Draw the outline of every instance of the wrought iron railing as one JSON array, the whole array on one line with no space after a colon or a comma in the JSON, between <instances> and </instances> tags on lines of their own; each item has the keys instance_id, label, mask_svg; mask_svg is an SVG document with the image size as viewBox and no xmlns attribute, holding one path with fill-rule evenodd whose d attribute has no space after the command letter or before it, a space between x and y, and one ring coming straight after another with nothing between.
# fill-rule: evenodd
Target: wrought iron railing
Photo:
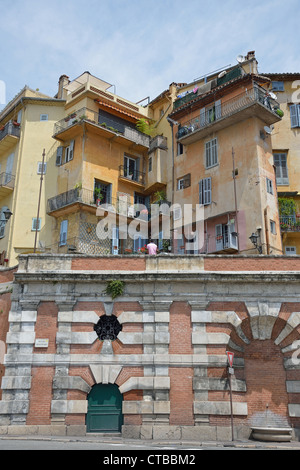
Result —
<instances>
[{"instance_id":1,"label":"wrought iron railing","mask_svg":"<svg viewBox=\"0 0 300 470\"><path fill-rule=\"evenodd\" d=\"M115 134L118 134L138 145L141 145L149 148L150 144L150 138L148 135L144 134L133 127L125 124L125 120L120 126L120 121L116 120L112 114L108 119L99 115L99 113L87 108L82 108L75 111L56 123L54 126L54 135L56 135L71 127L83 122L88 122L93 124Z\"/></svg>"},{"instance_id":2,"label":"wrought iron railing","mask_svg":"<svg viewBox=\"0 0 300 470\"><path fill-rule=\"evenodd\" d=\"M18 138L20 137L20 124L16 122L12 121L9 121L9 122L2 126L0 126L0 141L8 135L10 135L14 136Z\"/></svg>"},{"instance_id":3,"label":"wrought iron railing","mask_svg":"<svg viewBox=\"0 0 300 470\"><path fill-rule=\"evenodd\" d=\"M254 103L259 103L270 111L277 115L278 115L277 111L279 108L279 104L266 93L262 88L255 87L231 99L222 101L213 102L205 108L200 111L200 115L181 124L178 130L177 137L179 139L185 136L202 129L220 120L245 109L252 105Z\"/></svg>"},{"instance_id":4,"label":"wrought iron railing","mask_svg":"<svg viewBox=\"0 0 300 470\"><path fill-rule=\"evenodd\" d=\"M138 183L142 185L145 185L145 173L141 172L137 170L131 170L129 169L125 166L121 165L119 168L119 175L122 177L127 179Z\"/></svg>"},{"instance_id":5,"label":"wrought iron railing","mask_svg":"<svg viewBox=\"0 0 300 470\"><path fill-rule=\"evenodd\" d=\"M280 219L280 227L282 232L300 232L300 216L296 215L292 215L288 216L281 216Z\"/></svg>"}]
</instances>

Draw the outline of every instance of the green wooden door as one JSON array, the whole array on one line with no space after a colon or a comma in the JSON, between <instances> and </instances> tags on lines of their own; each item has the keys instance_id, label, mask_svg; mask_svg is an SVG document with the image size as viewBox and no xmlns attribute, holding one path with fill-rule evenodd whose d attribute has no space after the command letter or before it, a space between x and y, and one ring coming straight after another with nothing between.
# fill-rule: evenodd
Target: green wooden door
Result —
<instances>
[{"instance_id":1,"label":"green wooden door","mask_svg":"<svg viewBox=\"0 0 300 470\"><path fill-rule=\"evenodd\" d=\"M117 385L111 384L98 384L93 386L88 396L88 409L86 421L87 432L120 432L123 421L122 410L122 396Z\"/></svg>"}]
</instances>

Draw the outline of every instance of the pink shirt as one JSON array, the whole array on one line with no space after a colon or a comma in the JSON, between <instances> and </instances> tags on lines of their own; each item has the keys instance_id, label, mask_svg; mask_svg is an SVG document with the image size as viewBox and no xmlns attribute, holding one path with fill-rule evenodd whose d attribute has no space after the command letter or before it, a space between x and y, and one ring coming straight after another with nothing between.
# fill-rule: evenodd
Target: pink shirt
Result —
<instances>
[{"instance_id":1,"label":"pink shirt","mask_svg":"<svg viewBox=\"0 0 300 470\"><path fill-rule=\"evenodd\" d=\"M156 255L157 253L157 245L153 243L149 243L147 246L149 256L150 255Z\"/></svg>"}]
</instances>

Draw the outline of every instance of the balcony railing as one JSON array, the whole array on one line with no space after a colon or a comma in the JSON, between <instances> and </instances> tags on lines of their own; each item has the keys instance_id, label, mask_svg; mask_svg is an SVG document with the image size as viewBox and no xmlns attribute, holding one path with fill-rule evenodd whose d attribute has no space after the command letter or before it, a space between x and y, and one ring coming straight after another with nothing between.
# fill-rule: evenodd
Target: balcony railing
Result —
<instances>
[{"instance_id":1,"label":"balcony railing","mask_svg":"<svg viewBox=\"0 0 300 470\"><path fill-rule=\"evenodd\" d=\"M281 216L280 219L280 227L282 232L300 232L300 216L294 215L291 216Z\"/></svg>"},{"instance_id":2,"label":"balcony railing","mask_svg":"<svg viewBox=\"0 0 300 470\"><path fill-rule=\"evenodd\" d=\"M98 113L87 108L81 108L59 121L54 126L54 136L59 134L72 127L84 122L93 124L102 129L107 131L108 134L119 136L138 145L141 145L149 149L150 144L150 136L147 135L130 126L115 119L113 115L108 118L101 117Z\"/></svg>"},{"instance_id":3,"label":"balcony railing","mask_svg":"<svg viewBox=\"0 0 300 470\"><path fill-rule=\"evenodd\" d=\"M138 183L142 185L145 185L145 173L135 170L131 171L126 167L122 165L119 168L119 176L128 180L128 181L132 181Z\"/></svg>"},{"instance_id":4,"label":"balcony railing","mask_svg":"<svg viewBox=\"0 0 300 470\"><path fill-rule=\"evenodd\" d=\"M171 204L169 201L164 201L163 205L157 204L152 204L132 203L126 194L122 195L122 194L115 198L114 197L100 199L95 195L94 191L84 188L76 188L48 199L47 208L47 213L51 214L52 213L73 204L80 203L97 208L102 207L104 211L111 211L119 215L127 217L131 219L134 218L140 219L145 221L149 221L153 218L169 214L168 209Z\"/></svg>"},{"instance_id":5,"label":"balcony railing","mask_svg":"<svg viewBox=\"0 0 300 470\"><path fill-rule=\"evenodd\" d=\"M15 184L15 176L9 173L5 173L5 172L0 174L0 188L4 187L7 188L13 189Z\"/></svg>"},{"instance_id":6,"label":"balcony railing","mask_svg":"<svg viewBox=\"0 0 300 470\"><path fill-rule=\"evenodd\" d=\"M271 121L274 117L274 122L280 120L281 114L278 103L267 94L262 88L255 87L231 99L222 101L213 102L200 110L200 115L190 120L185 122L178 128L177 139L183 139L187 136L197 133L219 122L244 110L246 110L255 104L258 104L262 106L261 110L267 110L272 116Z\"/></svg>"},{"instance_id":7,"label":"balcony railing","mask_svg":"<svg viewBox=\"0 0 300 470\"><path fill-rule=\"evenodd\" d=\"M7 136L13 136L19 138L20 136L20 124L12 121L7 122L4 126L0 126L0 141L6 137Z\"/></svg>"}]
</instances>

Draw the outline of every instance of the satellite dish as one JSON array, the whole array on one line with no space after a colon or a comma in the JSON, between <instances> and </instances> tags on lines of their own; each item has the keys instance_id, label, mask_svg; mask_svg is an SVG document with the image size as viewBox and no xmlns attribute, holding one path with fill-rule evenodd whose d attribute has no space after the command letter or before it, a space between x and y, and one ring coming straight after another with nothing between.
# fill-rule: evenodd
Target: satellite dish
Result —
<instances>
[{"instance_id":1,"label":"satellite dish","mask_svg":"<svg viewBox=\"0 0 300 470\"><path fill-rule=\"evenodd\" d=\"M240 63L244 62L245 61L245 57L242 55L238 55L237 57L237 61Z\"/></svg>"},{"instance_id":2,"label":"satellite dish","mask_svg":"<svg viewBox=\"0 0 300 470\"><path fill-rule=\"evenodd\" d=\"M271 90L271 92L269 92L270 97L275 100L277 100L277 96L275 94L275 92L274 94Z\"/></svg>"},{"instance_id":3,"label":"satellite dish","mask_svg":"<svg viewBox=\"0 0 300 470\"><path fill-rule=\"evenodd\" d=\"M218 78L221 78L226 75L227 71L225 70L221 72L218 76Z\"/></svg>"},{"instance_id":4,"label":"satellite dish","mask_svg":"<svg viewBox=\"0 0 300 470\"><path fill-rule=\"evenodd\" d=\"M267 134L271 135L274 129L274 126L268 127L269 126L265 126L264 129L264 130Z\"/></svg>"}]
</instances>

